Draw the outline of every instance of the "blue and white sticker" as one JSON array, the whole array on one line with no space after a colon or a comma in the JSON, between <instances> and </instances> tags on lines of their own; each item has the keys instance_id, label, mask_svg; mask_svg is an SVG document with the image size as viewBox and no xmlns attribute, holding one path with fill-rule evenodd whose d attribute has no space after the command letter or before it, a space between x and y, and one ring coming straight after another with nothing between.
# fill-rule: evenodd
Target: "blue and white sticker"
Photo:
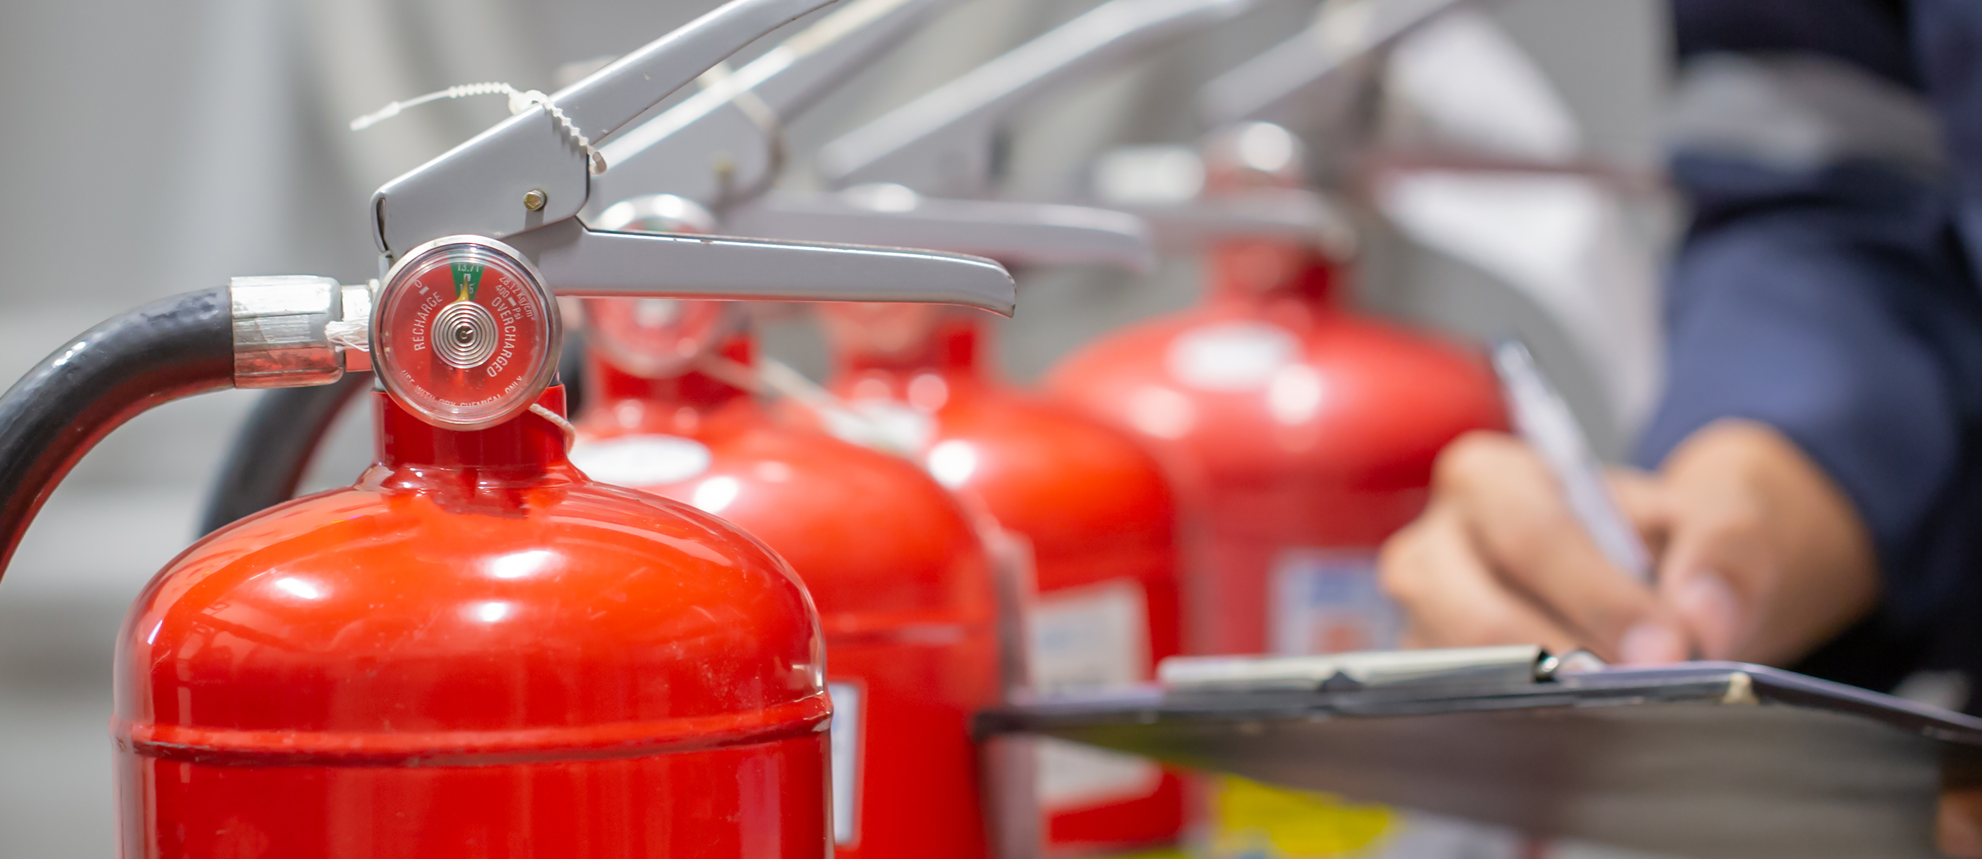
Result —
<instances>
[{"instance_id":1,"label":"blue and white sticker","mask_svg":"<svg viewBox=\"0 0 1982 859\"><path fill-rule=\"evenodd\" d=\"M1397 609L1378 584L1376 556L1369 551L1302 548L1283 551L1274 564L1268 616L1270 620L1270 644L1276 655L1306 655L1388 649L1396 646L1400 627Z\"/></svg>"},{"instance_id":2,"label":"blue and white sticker","mask_svg":"<svg viewBox=\"0 0 1982 859\"><path fill-rule=\"evenodd\" d=\"M1043 694L1100 690L1124 687L1145 679L1150 656L1146 598L1140 583L1123 579L1038 596L1031 614L1029 659L1035 687ZM1055 739L1041 739L1038 743L1037 800L1049 810L1067 810L1146 796L1161 786L1161 769L1145 759Z\"/></svg>"}]
</instances>

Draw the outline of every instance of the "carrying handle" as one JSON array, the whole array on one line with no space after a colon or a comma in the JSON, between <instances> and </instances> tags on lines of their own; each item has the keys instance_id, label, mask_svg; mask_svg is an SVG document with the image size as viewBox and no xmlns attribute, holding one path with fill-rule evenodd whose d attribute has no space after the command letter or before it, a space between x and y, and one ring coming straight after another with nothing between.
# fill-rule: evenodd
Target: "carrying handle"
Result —
<instances>
[{"instance_id":1,"label":"carrying handle","mask_svg":"<svg viewBox=\"0 0 1982 859\"><path fill-rule=\"evenodd\" d=\"M604 67L551 96L582 129L604 139L751 42L805 14L832 4L838 0L734 0Z\"/></svg>"},{"instance_id":2,"label":"carrying handle","mask_svg":"<svg viewBox=\"0 0 1982 859\"><path fill-rule=\"evenodd\" d=\"M992 260L960 254L894 248L697 235L596 231L572 220L516 237L511 244L533 262L555 294L583 297L659 297L737 300L897 302L954 304L982 309L1009 316L1015 307L1015 285L1009 272Z\"/></svg>"},{"instance_id":3,"label":"carrying handle","mask_svg":"<svg viewBox=\"0 0 1982 859\"><path fill-rule=\"evenodd\" d=\"M389 258L444 235L470 234L502 239L569 219L583 208L589 196L588 176L594 166L586 148L603 140L747 44L800 16L838 0L733 0L694 21L642 47L380 188L373 197L374 238L381 253Z\"/></svg>"},{"instance_id":4,"label":"carrying handle","mask_svg":"<svg viewBox=\"0 0 1982 859\"><path fill-rule=\"evenodd\" d=\"M1112 0L828 144L820 153L821 172L838 187L881 182L899 183L922 193L944 196L981 196L990 180L990 144L994 129L1013 112L1077 76L1095 74L1118 67L1175 38L1234 18L1255 6L1254 0Z\"/></svg>"},{"instance_id":5,"label":"carrying handle","mask_svg":"<svg viewBox=\"0 0 1982 859\"><path fill-rule=\"evenodd\" d=\"M1013 266L1056 265L1101 265L1144 274L1155 267L1154 243L1148 226L1141 217L1118 211L1080 206L992 200L951 200L922 197L902 186L864 186L839 193L776 192L731 211L725 221L724 230L763 238L837 242L865 242L953 251L988 257Z\"/></svg>"},{"instance_id":6,"label":"carrying handle","mask_svg":"<svg viewBox=\"0 0 1982 859\"><path fill-rule=\"evenodd\" d=\"M1320 7L1312 27L1203 85L1196 99L1198 113L1207 126L1215 127L1252 120L1297 126L1332 107L1346 108L1353 98L1340 87L1356 89L1374 72L1374 64L1381 54L1448 13L1479 4L1485 0L1335 0Z\"/></svg>"},{"instance_id":7,"label":"carrying handle","mask_svg":"<svg viewBox=\"0 0 1982 859\"><path fill-rule=\"evenodd\" d=\"M810 107L849 73L873 60L925 15L956 0L855 0L737 71L705 76L702 90L603 147L609 170L593 180L593 195L583 219L590 227L608 225L607 208L664 197L704 208L720 223L710 231L769 239L934 248L988 256L1010 264L1102 264L1144 273L1154 266L1148 228L1137 217L1082 207L925 198L902 185L863 186L838 194L764 193L782 162L780 122ZM1179 8L1197 9L1206 3L1165 0L1172 8L1120 7L1105 16L1113 29L1077 28L1088 48L1066 43L1069 56L1090 52L1095 44L1120 44L1176 16ZM995 309L979 295L957 303ZM1141 9L1143 18L1124 18L1122 8ZM545 271L554 284L567 275ZM956 297L957 291L939 288L936 292Z\"/></svg>"},{"instance_id":8,"label":"carrying handle","mask_svg":"<svg viewBox=\"0 0 1982 859\"><path fill-rule=\"evenodd\" d=\"M866 67L898 43L932 13L958 0L854 0L740 68L726 73L707 72L700 80L700 91L624 132L600 149L609 169L594 179L586 218L625 199L660 192L678 195L714 210L767 188L783 165L783 125L804 112L856 72Z\"/></svg>"}]
</instances>

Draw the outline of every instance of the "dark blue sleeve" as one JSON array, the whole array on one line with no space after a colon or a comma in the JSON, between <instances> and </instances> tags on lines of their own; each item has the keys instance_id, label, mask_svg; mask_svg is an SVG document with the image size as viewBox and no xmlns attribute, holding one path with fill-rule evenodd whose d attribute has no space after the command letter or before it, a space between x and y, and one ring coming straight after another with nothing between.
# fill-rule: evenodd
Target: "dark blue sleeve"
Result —
<instances>
[{"instance_id":1,"label":"dark blue sleeve","mask_svg":"<svg viewBox=\"0 0 1982 859\"><path fill-rule=\"evenodd\" d=\"M1840 485L1872 532L1884 583L1882 621L1894 631L1925 630L1940 622L1951 598L1966 587L1974 565L1977 510L1976 430L1982 419L1982 309L1952 226L1952 196L1943 189L1876 165L1848 163L1806 172L1778 171L1740 160L1681 154L1673 160L1674 178L1695 206L1694 222L1668 278L1668 392L1640 443L1640 463L1654 467L1692 432L1719 418L1748 418L1772 425L1792 439Z\"/></svg>"},{"instance_id":2,"label":"dark blue sleeve","mask_svg":"<svg viewBox=\"0 0 1982 859\"><path fill-rule=\"evenodd\" d=\"M1767 423L1787 435L1837 483L1869 528L1881 570L1878 610L1797 665L1798 671L1883 690L1916 670L1953 668L1982 679L1982 524L1982 298L1974 269L1982 251L1982 152L1976 143L1982 92L1982 14L1975 0L1671 0L1682 72L1670 137L1672 178L1691 206L1694 220L1668 276L1668 391L1639 443L1638 462L1655 467L1692 433L1720 418L1745 418Z\"/></svg>"},{"instance_id":3,"label":"dark blue sleeve","mask_svg":"<svg viewBox=\"0 0 1982 859\"><path fill-rule=\"evenodd\" d=\"M1680 58L1715 52L1756 54L1813 53L1844 60L1896 83L1917 89L1922 85L1909 38L1910 12L1907 0L1672 0L1675 43Z\"/></svg>"}]
</instances>

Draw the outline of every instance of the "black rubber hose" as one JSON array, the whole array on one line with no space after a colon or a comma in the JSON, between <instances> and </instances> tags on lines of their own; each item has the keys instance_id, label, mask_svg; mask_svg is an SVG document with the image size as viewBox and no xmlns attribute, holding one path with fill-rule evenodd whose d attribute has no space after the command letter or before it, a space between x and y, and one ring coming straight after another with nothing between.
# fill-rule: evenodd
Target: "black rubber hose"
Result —
<instances>
[{"instance_id":1,"label":"black rubber hose","mask_svg":"<svg viewBox=\"0 0 1982 859\"><path fill-rule=\"evenodd\" d=\"M233 385L231 302L226 286L175 296L110 318L56 351L0 396L0 540L0 572L4 572L29 524L49 495L79 459L103 437L133 416L172 400Z\"/></svg>"},{"instance_id":2,"label":"black rubber hose","mask_svg":"<svg viewBox=\"0 0 1982 859\"><path fill-rule=\"evenodd\" d=\"M323 386L275 389L263 392L240 431L201 515L200 534L209 534L233 522L293 498L318 447L341 412L359 393L371 389L374 377L368 373L350 373L336 383Z\"/></svg>"}]
</instances>

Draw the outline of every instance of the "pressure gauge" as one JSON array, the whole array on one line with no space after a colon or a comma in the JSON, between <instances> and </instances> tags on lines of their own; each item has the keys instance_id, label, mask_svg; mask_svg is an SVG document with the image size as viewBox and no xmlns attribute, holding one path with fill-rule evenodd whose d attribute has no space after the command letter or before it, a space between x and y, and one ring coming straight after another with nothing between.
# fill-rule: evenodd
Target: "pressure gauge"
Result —
<instances>
[{"instance_id":1,"label":"pressure gauge","mask_svg":"<svg viewBox=\"0 0 1982 859\"><path fill-rule=\"evenodd\" d=\"M593 299L583 301L588 342L611 364L622 371L645 378L666 378L681 374L744 325L742 315L734 302L649 298ZM622 201L606 209L598 219L597 227L612 231L709 234L716 230L716 218L696 202L671 194L653 194Z\"/></svg>"},{"instance_id":2,"label":"pressure gauge","mask_svg":"<svg viewBox=\"0 0 1982 859\"><path fill-rule=\"evenodd\" d=\"M446 429L471 430L497 425L527 410L554 378L562 331L555 300L539 274L519 252L502 243L477 236L453 236L433 240L411 250L389 270L372 322L371 341L377 376L389 394L427 422Z\"/></svg>"},{"instance_id":3,"label":"pressure gauge","mask_svg":"<svg viewBox=\"0 0 1982 859\"><path fill-rule=\"evenodd\" d=\"M643 378L668 378L681 374L706 355L721 346L722 342L742 326L741 314L733 302L646 298L588 299L583 302L587 334L592 345L617 369Z\"/></svg>"}]
</instances>

